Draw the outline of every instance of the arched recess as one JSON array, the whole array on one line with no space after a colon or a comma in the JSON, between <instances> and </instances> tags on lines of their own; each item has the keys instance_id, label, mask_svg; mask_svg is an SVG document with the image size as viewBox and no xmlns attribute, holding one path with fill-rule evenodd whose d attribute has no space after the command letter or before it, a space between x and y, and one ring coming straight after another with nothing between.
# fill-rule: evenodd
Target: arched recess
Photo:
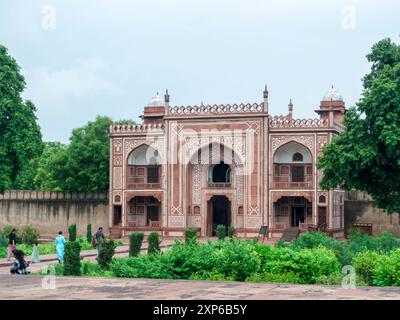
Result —
<instances>
[{"instance_id":1,"label":"arched recess","mask_svg":"<svg viewBox=\"0 0 400 320\"><path fill-rule=\"evenodd\" d=\"M229 147L223 144L213 143L204 146L195 151L189 161L186 167L186 186L187 196L186 198L188 205L192 207L191 212L194 212L194 207L200 207L200 211L203 216L207 213L207 201L205 193L210 192L214 194L224 195L228 196L228 191L237 195L233 196L235 203L243 206L244 180L243 175L243 163L239 156ZM218 174L225 174L225 179L214 179ZM236 214L236 209L232 207L232 213ZM214 170L224 169L218 172Z\"/></svg>"},{"instance_id":2,"label":"arched recess","mask_svg":"<svg viewBox=\"0 0 400 320\"><path fill-rule=\"evenodd\" d=\"M273 155L274 164L273 187L280 188L309 188L313 186L313 181L312 177L313 173L313 163L311 151L303 144L293 141L289 141L278 148Z\"/></svg>"},{"instance_id":3,"label":"arched recess","mask_svg":"<svg viewBox=\"0 0 400 320\"><path fill-rule=\"evenodd\" d=\"M126 182L127 189L136 189L161 188L161 168L162 160L160 155L158 151L153 147L147 144L142 144L131 151L127 158L127 170L126 174L127 180L127 184Z\"/></svg>"}]
</instances>

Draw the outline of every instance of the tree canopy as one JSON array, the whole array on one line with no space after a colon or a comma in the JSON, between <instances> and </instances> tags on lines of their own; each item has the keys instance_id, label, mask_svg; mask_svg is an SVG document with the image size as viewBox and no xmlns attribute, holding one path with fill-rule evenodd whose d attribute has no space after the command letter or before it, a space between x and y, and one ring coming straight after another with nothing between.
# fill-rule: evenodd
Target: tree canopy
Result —
<instances>
[{"instance_id":1,"label":"tree canopy","mask_svg":"<svg viewBox=\"0 0 400 320\"><path fill-rule=\"evenodd\" d=\"M36 108L31 101L25 101L20 97L26 85L24 78L20 72L20 68L14 59L8 54L7 50L4 46L0 45L0 193L7 189L26 187L26 176L29 175L28 170L30 161L40 155L43 148L41 132L35 114Z\"/></svg>"},{"instance_id":2,"label":"tree canopy","mask_svg":"<svg viewBox=\"0 0 400 320\"><path fill-rule=\"evenodd\" d=\"M371 71L363 79L364 88L361 99L355 106L349 109L345 116L344 121L345 130L329 144L325 146L323 156L319 161L318 166L325 173L320 185L325 189L333 188L340 186L347 190L356 189L369 193L380 208L386 209L388 213L400 212L400 46L388 39L384 39L373 45L371 53L367 55L368 61L372 63Z\"/></svg>"}]
</instances>

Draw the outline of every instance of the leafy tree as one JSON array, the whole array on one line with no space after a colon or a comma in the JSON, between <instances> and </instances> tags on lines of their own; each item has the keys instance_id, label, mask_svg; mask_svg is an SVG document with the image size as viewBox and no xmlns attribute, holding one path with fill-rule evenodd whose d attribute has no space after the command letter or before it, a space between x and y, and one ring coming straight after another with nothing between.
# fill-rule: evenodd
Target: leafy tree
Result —
<instances>
[{"instance_id":1,"label":"leafy tree","mask_svg":"<svg viewBox=\"0 0 400 320\"><path fill-rule=\"evenodd\" d=\"M29 175L26 171L30 165L30 161L41 154L43 146L42 144L40 128L35 114L36 108L32 102L22 100L21 94L25 88L26 83L24 78L20 72L20 68L14 59L8 54L7 50L4 46L0 45L0 192L13 188L23 188L27 187L25 175Z\"/></svg>"},{"instance_id":2,"label":"leafy tree","mask_svg":"<svg viewBox=\"0 0 400 320\"><path fill-rule=\"evenodd\" d=\"M33 189L46 190L62 190L62 188L57 177L57 173L59 169L59 166L62 161L66 159L66 155L68 146L59 142L44 142L44 149L40 157L32 160L32 171L34 171L33 185Z\"/></svg>"},{"instance_id":3,"label":"leafy tree","mask_svg":"<svg viewBox=\"0 0 400 320\"><path fill-rule=\"evenodd\" d=\"M320 184L324 189L333 188L340 186L347 190L354 189L368 192L376 202L379 207L386 209L388 213L400 212L400 45L395 44L389 39L384 39L375 44L367 58L372 64L371 72L364 77L364 90L361 98L355 107L350 108L346 114L344 121L345 131L338 136L329 144L325 146L323 157L319 160L318 167L324 171L324 176Z\"/></svg>"}]
</instances>

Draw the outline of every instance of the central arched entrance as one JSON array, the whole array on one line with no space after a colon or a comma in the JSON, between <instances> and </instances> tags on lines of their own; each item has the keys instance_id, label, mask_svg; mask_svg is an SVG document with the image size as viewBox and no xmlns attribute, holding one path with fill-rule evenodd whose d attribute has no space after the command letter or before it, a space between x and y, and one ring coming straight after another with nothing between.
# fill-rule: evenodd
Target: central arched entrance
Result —
<instances>
[{"instance_id":1,"label":"central arched entrance","mask_svg":"<svg viewBox=\"0 0 400 320\"><path fill-rule=\"evenodd\" d=\"M231 201L226 196L222 195L215 195L208 201L207 224L207 236L215 236L217 227L219 224L224 225L227 227L231 225Z\"/></svg>"}]
</instances>

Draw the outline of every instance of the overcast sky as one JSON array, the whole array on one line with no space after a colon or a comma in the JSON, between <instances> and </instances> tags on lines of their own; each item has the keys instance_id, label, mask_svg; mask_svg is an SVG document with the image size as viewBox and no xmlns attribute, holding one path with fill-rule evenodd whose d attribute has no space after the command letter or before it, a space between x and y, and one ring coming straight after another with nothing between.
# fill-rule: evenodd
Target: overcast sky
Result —
<instances>
[{"instance_id":1,"label":"overcast sky","mask_svg":"<svg viewBox=\"0 0 400 320\"><path fill-rule=\"evenodd\" d=\"M386 37L398 42L400 31L400 0L310 0L306 1L222 0L58 0L37 1L17 0L0 0L0 42L18 62L27 81L24 97L33 101L38 109L38 116L44 139L67 142L72 129L81 126L99 114L110 116L114 119L129 118L137 121L143 107L158 90L162 94L168 87L172 105L183 105L224 103L261 102L264 83L268 84L270 95L270 114L286 114L289 98L293 100L295 117L313 117L323 95L333 85L343 96L348 107L359 99L362 88L360 79L370 68L365 56L376 41Z\"/></svg>"}]
</instances>

